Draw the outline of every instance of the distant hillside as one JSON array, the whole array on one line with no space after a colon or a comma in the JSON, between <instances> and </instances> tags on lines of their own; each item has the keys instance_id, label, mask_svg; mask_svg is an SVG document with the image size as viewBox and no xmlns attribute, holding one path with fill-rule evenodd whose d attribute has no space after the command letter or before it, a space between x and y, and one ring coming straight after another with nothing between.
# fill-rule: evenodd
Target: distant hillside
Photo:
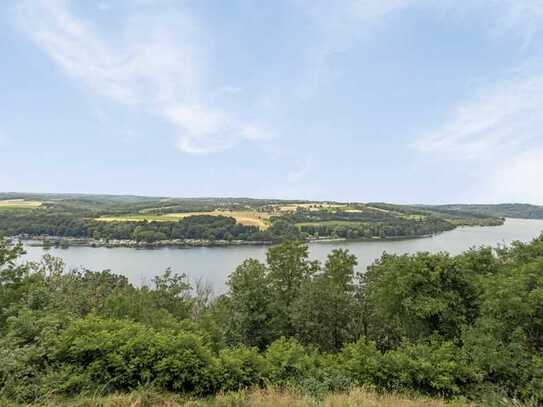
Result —
<instances>
[{"instance_id":1,"label":"distant hillside","mask_svg":"<svg viewBox=\"0 0 543 407\"><path fill-rule=\"evenodd\" d=\"M159 242L164 245L193 243L198 240L201 245L229 242L275 242L294 239L303 240L334 239L383 239L425 236L453 229L459 226L491 226L503 224L503 217L457 210L378 203L341 202L237 198L178 198L69 194L0 193L0 235L89 239L107 244L152 244Z\"/></svg>"},{"instance_id":2,"label":"distant hillside","mask_svg":"<svg viewBox=\"0 0 543 407\"><path fill-rule=\"evenodd\" d=\"M507 204L496 204L492 205L480 204L455 204L432 206L420 206L422 207L440 211L458 211L467 214L491 216L530 219L543 219L543 206L539 206L528 204L505 203Z\"/></svg>"}]
</instances>

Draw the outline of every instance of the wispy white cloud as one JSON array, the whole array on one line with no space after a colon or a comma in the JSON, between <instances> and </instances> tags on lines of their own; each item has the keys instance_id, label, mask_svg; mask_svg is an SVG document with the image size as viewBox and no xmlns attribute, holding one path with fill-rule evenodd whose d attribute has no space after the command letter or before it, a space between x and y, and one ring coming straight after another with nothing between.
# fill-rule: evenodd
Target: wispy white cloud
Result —
<instances>
[{"instance_id":1,"label":"wispy white cloud","mask_svg":"<svg viewBox=\"0 0 543 407\"><path fill-rule=\"evenodd\" d=\"M497 83L493 86L479 91L477 95L455 107L444 124L415 140L415 147L421 151L467 165L478 166L477 174L480 192L497 200L525 200L529 198L534 202L543 202L543 190L533 187L540 182L543 154L543 114L543 76L536 73L526 77L520 77Z\"/></svg>"},{"instance_id":2,"label":"wispy white cloud","mask_svg":"<svg viewBox=\"0 0 543 407\"><path fill-rule=\"evenodd\" d=\"M447 157L458 164L476 168L478 163L480 167L474 176L479 184L479 190L495 200L530 200L543 203L543 190L533 187L543 175L543 133L543 69L532 66L512 73L507 78L476 89L471 96L452 107L447 119L435 129L423 133L414 144L419 151L441 157ZM471 2L458 2L443 0L347 0L342 2L317 1L303 4L312 20L319 28L322 36L311 51L305 83L311 88L319 86L330 74L330 67L337 53L349 51L359 40L372 39L375 32L387 28L385 24L389 18L418 8L435 11L438 18L456 18L469 15L480 20L486 32L501 42L504 36L518 40L520 50L535 44L543 32L543 0L475 0ZM482 195L476 199L485 199Z\"/></svg>"},{"instance_id":3,"label":"wispy white cloud","mask_svg":"<svg viewBox=\"0 0 543 407\"><path fill-rule=\"evenodd\" d=\"M475 0L468 2L460 2L452 0L347 0L336 2L321 0L294 0L305 8L306 12L315 23L319 25L326 35L338 41L334 45L340 48L348 44L349 38L355 38L362 33L367 33L380 26L389 17L401 12L420 7L451 15L457 14L461 16L472 13L480 16L486 23L486 28L498 33L513 33L520 36L526 41L530 41L537 34L543 32L543 0ZM327 47L332 44L322 44Z\"/></svg>"},{"instance_id":4,"label":"wispy white cloud","mask_svg":"<svg viewBox=\"0 0 543 407\"><path fill-rule=\"evenodd\" d=\"M509 153L519 148L524 148L530 142L540 138L543 125L543 116L541 112L543 108L543 75L526 78L520 78L498 83L489 89L480 90L477 95L455 107L449 118L443 125L417 140L416 145L420 150L451 154L466 158L478 159L501 152Z\"/></svg>"},{"instance_id":5,"label":"wispy white cloud","mask_svg":"<svg viewBox=\"0 0 543 407\"><path fill-rule=\"evenodd\" d=\"M237 139L241 138L249 140L259 140L271 137L271 132L250 123L241 123L231 116L221 111L214 111L199 105L192 105L180 104L171 106L165 113L167 118L181 129L183 137L179 139L178 145L181 150L193 153L199 153L211 151L219 151L224 149L233 144Z\"/></svg>"},{"instance_id":6,"label":"wispy white cloud","mask_svg":"<svg viewBox=\"0 0 543 407\"><path fill-rule=\"evenodd\" d=\"M476 16L480 19L481 28L501 42L504 35L515 37L520 40L521 47L525 47L533 43L537 35L543 33L543 0L475 0L467 2L460 2L452 0L345 0L341 1L315 0L293 0L304 10L310 21L317 29L317 36L313 44L307 51L307 68L304 72L304 78L299 87L307 97L313 96L313 92L333 75L332 65L336 55L350 51L359 41L373 40L378 31L387 27L386 23L392 17L415 10L429 10L435 13L437 18L448 19L455 18L462 19L467 15Z\"/></svg>"},{"instance_id":7,"label":"wispy white cloud","mask_svg":"<svg viewBox=\"0 0 543 407\"><path fill-rule=\"evenodd\" d=\"M134 6L134 13L124 17L115 33L102 37L91 23L80 18L73 12L71 3L67 0L20 1L18 9L20 27L70 76L94 93L155 115L174 126L178 135L178 147L185 152L206 152L222 150L243 139L255 139L254 134L268 132L253 122L247 122L223 106L216 106L209 102L208 94L214 94L206 82L205 52L198 39L202 34L201 29L190 16L177 7L174 18L155 19L137 14L137 6ZM130 31L129 25L138 26L139 32Z\"/></svg>"},{"instance_id":8,"label":"wispy white cloud","mask_svg":"<svg viewBox=\"0 0 543 407\"><path fill-rule=\"evenodd\" d=\"M303 76L295 88L302 99L313 97L316 91L333 76L332 62L337 55L349 51L358 41L371 35L375 29L382 26L386 18L407 9L421 0L349 0L339 1L317 0L293 0L302 9L315 31L315 37L305 53L305 62L306 68L303 72Z\"/></svg>"}]
</instances>

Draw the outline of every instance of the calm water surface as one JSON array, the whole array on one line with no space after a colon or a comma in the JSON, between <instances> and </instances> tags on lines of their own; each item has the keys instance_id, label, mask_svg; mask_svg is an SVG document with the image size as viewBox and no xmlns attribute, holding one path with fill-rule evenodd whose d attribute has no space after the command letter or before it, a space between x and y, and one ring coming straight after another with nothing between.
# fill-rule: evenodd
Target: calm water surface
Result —
<instances>
[{"instance_id":1,"label":"calm water surface","mask_svg":"<svg viewBox=\"0 0 543 407\"><path fill-rule=\"evenodd\" d=\"M179 273L186 273L192 280L203 279L212 285L216 292L222 292L228 275L245 259L250 257L265 260L267 246L245 246L202 248L170 248L150 249L71 247L66 249L54 248L47 251L40 247L27 247L26 260L38 260L46 253L62 258L69 267L83 267L94 270L109 269L116 273L125 275L135 284L146 282L169 267ZM539 235L543 230L543 220L508 219L504 225L495 227L464 227L430 237L424 238L390 241L309 243L311 258L323 261L329 252L336 248L345 248L357 256L359 262L358 270L362 271L384 252L399 254L426 251L434 252L447 251L453 254L458 254L471 247L485 245L495 246L508 244L515 240L529 241Z\"/></svg>"}]
</instances>

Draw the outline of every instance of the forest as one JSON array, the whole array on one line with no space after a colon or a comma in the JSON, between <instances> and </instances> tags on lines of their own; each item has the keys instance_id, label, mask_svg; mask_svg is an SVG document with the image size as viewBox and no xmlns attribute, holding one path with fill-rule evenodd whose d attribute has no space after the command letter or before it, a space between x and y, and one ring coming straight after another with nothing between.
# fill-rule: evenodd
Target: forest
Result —
<instances>
[{"instance_id":1,"label":"forest","mask_svg":"<svg viewBox=\"0 0 543 407\"><path fill-rule=\"evenodd\" d=\"M543 219L543 207L541 206L529 204L517 204L502 204L486 205L482 204L476 205L468 205L464 204L454 205L448 205L430 206L431 209L440 211L444 210L451 211L461 211L465 213L503 217L531 219Z\"/></svg>"},{"instance_id":2,"label":"forest","mask_svg":"<svg viewBox=\"0 0 543 407\"><path fill-rule=\"evenodd\" d=\"M124 277L107 271L68 270L61 260L45 254L41 262L25 263L19 261L23 246L3 239L0 244L0 404L62 403L79 397L125 394L143 389L186 397L206 397L251 389L287 389L322 400L334 392L340 394L369 388L381 394L397 392L482 405L537 405L543 402L543 235L529 243L517 242L508 247L471 249L460 255L420 253L409 255L384 254L363 273L355 273L356 258L344 249L332 250L324 263L310 260L305 242L291 240L269 248L265 263L248 258L229 275L226 293L216 297L204 283L190 284L188 276L165 271L147 284L135 286Z\"/></svg>"}]
</instances>

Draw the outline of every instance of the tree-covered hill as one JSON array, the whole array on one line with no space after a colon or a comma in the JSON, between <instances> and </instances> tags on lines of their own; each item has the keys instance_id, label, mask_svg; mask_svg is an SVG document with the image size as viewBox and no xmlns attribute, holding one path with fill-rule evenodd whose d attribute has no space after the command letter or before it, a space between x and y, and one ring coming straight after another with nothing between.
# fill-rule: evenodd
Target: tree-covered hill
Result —
<instances>
[{"instance_id":1,"label":"tree-covered hill","mask_svg":"<svg viewBox=\"0 0 543 407\"><path fill-rule=\"evenodd\" d=\"M474 215L492 216L513 218L536 219L543 219L543 206L538 206L529 204L511 203L506 203L504 204L483 205L465 204L445 205L433 206L429 208L439 211L457 211Z\"/></svg>"}]
</instances>

